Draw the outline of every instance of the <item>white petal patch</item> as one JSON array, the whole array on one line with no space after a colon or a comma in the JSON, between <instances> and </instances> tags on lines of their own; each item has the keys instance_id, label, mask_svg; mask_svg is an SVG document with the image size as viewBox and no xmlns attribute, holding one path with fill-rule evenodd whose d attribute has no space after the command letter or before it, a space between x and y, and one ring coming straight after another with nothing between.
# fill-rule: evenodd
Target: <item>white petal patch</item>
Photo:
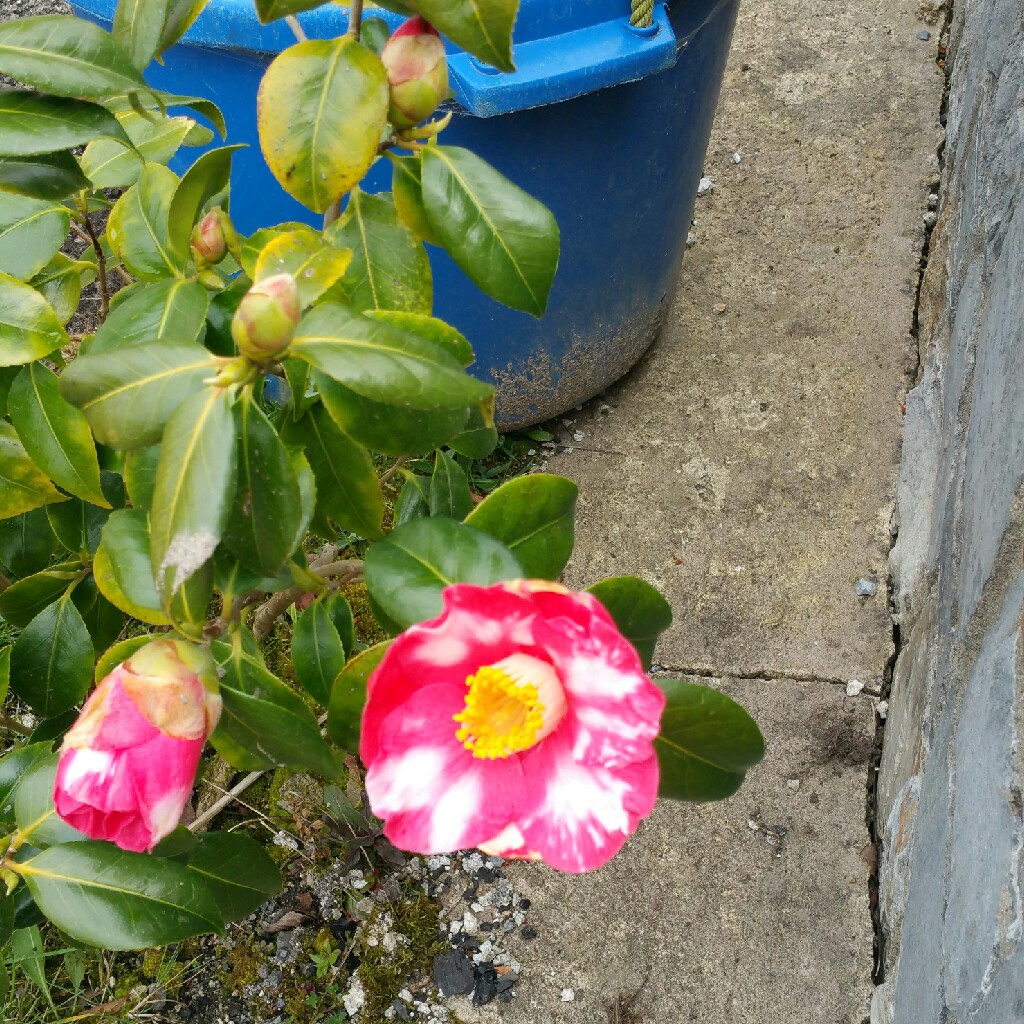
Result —
<instances>
[{"instance_id":1,"label":"white petal patch","mask_svg":"<svg viewBox=\"0 0 1024 1024\"><path fill-rule=\"evenodd\" d=\"M367 771L366 786L374 812L381 817L430 806L441 798L446 788L444 771L446 763L445 751L437 748L421 747L411 749L399 755L380 759Z\"/></svg>"},{"instance_id":2,"label":"white petal patch","mask_svg":"<svg viewBox=\"0 0 1024 1024\"><path fill-rule=\"evenodd\" d=\"M430 848L438 852L448 852L456 850L461 847L467 821L472 820L478 813L483 797L481 782L476 774L466 774L447 789L435 805L431 812Z\"/></svg>"},{"instance_id":3,"label":"white petal patch","mask_svg":"<svg viewBox=\"0 0 1024 1024\"><path fill-rule=\"evenodd\" d=\"M64 786L68 790L87 776L99 776L101 782L113 772L114 756L111 752L96 750L89 748L75 748L66 762L64 777Z\"/></svg>"},{"instance_id":4,"label":"white petal patch","mask_svg":"<svg viewBox=\"0 0 1024 1024\"><path fill-rule=\"evenodd\" d=\"M577 834L585 828L596 843L603 842L598 833L618 832L627 835L629 831L629 816L624 806L624 800L629 788L626 782L601 769L586 768L569 759L562 759L548 783L545 803L535 818L550 820L555 827L562 828L567 834Z\"/></svg>"},{"instance_id":5,"label":"white petal patch","mask_svg":"<svg viewBox=\"0 0 1024 1024\"><path fill-rule=\"evenodd\" d=\"M599 657L581 654L573 657L567 666L563 681L566 688L570 693L577 693L581 695L620 698L636 692L645 681L642 675L621 672Z\"/></svg>"},{"instance_id":6,"label":"white petal patch","mask_svg":"<svg viewBox=\"0 0 1024 1024\"><path fill-rule=\"evenodd\" d=\"M190 790L174 791L166 795L151 808L148 814L148 823L153 844L158 842L176 828L180 819L183 808L190 795Z\"/></svg>"},{"instance_id":7,"label":"white petal patch","mask_svg":"<svg viewBox=\"0 0 1024 1024\"><path fill-rule=\"evenodd\" d=\"M424 631L417 638L415 649L415 656L417 661L431 665L445 667L453 665L465 660L469 652L469 646L467 642L456 637Z\"/></svg>"}]
</instances>

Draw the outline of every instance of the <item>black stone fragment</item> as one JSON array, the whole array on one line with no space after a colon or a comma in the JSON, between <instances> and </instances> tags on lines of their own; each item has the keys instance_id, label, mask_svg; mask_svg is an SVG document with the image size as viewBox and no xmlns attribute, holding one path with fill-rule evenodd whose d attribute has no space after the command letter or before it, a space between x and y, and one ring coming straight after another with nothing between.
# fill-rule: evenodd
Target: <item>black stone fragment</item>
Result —
<instances>
[{"instance_id":1,"label":"black stone fragment","mask_svg":"<svg viewBox=\"0 0 1024 1024\"><path fill-rule=\"evenodd\" d=\"M478 968L479 974L474 988L472 1001L475 1006L485 1005L493 1000L498 993L497 984L497 975L492 965L484 964Z\"/></svg>"},{"instance_id":2,"label":"black stone fragment","mask_svg":"<svg viewBox=\"0 0 1024 1024\"><path fill-rule=\"evenodd\" d=\"M532 925L527 924L522 928L521 933L522 937L527 940L531 940L537 937L538 933Z\"/></svg>"},{"instance_id":3,"label":"black stone fragment","mask_svg":"<svg viewBox=\"0 0 1024 1024\"><path fill-rule=\"evenodd\" d=\"M528 898L524 897L520 899L519 904L520 908L524 911L529 910L533 902Z\"/></svg>"},{"instance_id":4,"label":"black stone fragment","mask_svg":"<svg viewBox=\"0 0 1024 1024\"><path fill-rule=\"evenodd\" d=\"M497 876L495 869L485 867L480 869L476 877L480 881L488 883L494 882Z\"/></svg>"},{"instance_id":5,"label":"black stone fragment","mask_svg":"<svg viewBox=\"0 0 1024 1024\"><path fill-rule=\"evenodd\" d=\"M391 1004L396 1016L403 1021L408 1022L413 1020L413 1015L411 1009L405 1002L400 999L396 999Z\"/></svg>"},{"instance_id":6,"label":"black stone fragment","mask_svg":"<svg viewBox=\"0 0 1024 1024\"><path fill-rule=\"evenodd\" d=\"M497 991L499 995L511 989L519 978L511 972L499 978L496 984Z\"/></svg>"},{"instance_id":7,"label":"black stone fragment","mask_svg":"<svg viewBox=\"0 0 1024 1024\"><path fill-rule=\"evenodd\" d=\"M467 994L474 990L474 975L472 962L462 953L454 950L436 954L433 961L433 980L444 997Z\"/></svg>"},{"instance_id":8,"label":"black stone fragment","mask_svg":"<svg viewBox=\"0 0 1024 1024\"><path fill-rule=\"evenodd\" d=\"M513 998L513 993L511 989L507 989L507 990L500 992L498 996L500 1002L505 1003L510 1003Z\"/></svg>"}]
</instances>

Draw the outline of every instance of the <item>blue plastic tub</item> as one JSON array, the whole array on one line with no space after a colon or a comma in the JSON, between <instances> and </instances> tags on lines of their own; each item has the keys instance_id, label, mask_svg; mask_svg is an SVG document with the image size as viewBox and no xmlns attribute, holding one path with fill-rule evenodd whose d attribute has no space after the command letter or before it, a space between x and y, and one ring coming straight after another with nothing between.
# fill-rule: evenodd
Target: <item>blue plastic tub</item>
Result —
<instances>
[{"instance_id":1,"label":"blue plastic tub","mask_svg":"<svg viewBox=\"0 0 1024 1024\"><path fill-rule=\"evenodd\" d=\"M471 148L552 208L561 228L562 255L547 314L540 320L506 309L480 293L442 251L432 249L436 313L466 333L478 356L472 372L498 385L497 419L504 428L524 426L556 415L596 394L628 371L655 338L673 295L740 0L684 0L655 6L655 28L641 32L628 26L630 0L523 0L515 34L516 74L500 76L458 50L450 50L451 81L457 96L456 114L442 141ZM284 22L260 27L251 0L212 0L193 28L147 75L153 85L174 93L209 96L225 111L231 141L251 144L235 155L231 213L243 233L283 220L318 220L279 188L259 155L254 95L272 55L295 42ZM345 30L348 11L330 5L299 17L310 38L335 36ZM117 0L75 0L77 12L109 26ZM381 160L366 183L371 190L390 189L390 163ZM178 159L186 166L197 153L186 149ZM387 12L369 10L396 25L399 19Z\"/></svg>"}]
</instances>

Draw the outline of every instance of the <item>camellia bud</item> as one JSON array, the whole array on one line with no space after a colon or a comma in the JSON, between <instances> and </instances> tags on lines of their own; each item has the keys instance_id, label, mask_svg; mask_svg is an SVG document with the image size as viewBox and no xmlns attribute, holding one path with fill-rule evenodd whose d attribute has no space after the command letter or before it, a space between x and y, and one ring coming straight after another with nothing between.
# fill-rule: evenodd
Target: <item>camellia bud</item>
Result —
<instances>
[{"instance_id":1,"label":"camellia bud","mask_svg":"<svg viewBox=\"0 0 1024 1024\"><path fill-rule=\"evenodd\" d=\"M414 17L399 27L386 44L381 54L381 60L387 72L390 86L389 120L395 128L401 130L417 125L431 114L448 96L448 69L444 45L437 32L427 21L420 17Z\"/></svg>"},{"instance_id":2,"label":"camellia bud","mask_svg":"<svg viewBox=\"0 0 1024 1024\"><path fill-rule=\"evenodd\" d=\"M197 265L208 266L218 264L230 250L237 247L239 239L229 217L218 207L206 214L193 230L190 241L192 253Z\"/></svg>"},{"instance_id":3,"label":"camellia bud","mask_svg":"<svg viewBox=\"0 0 1024 1024\"><path fill-rule=\"evenodd\" d=\"M282 354L290 344L301 316L301 309L296 281L291 274L285 273L269 277L256 283L242 299L232 321L231 333L239 352L254 362L265 363Z\"/></svg>"},{"instance_id":4,"label":"camellia bud","mask_svg":"<svg viewBox=\"0 0 1024 1024\"><path fill-rule=\"evenodd\" d=\"M62 743L53 797L58 815L91 838L111 841L122 849L138 852L151 849L175 828L190 797L203 745L217 724L222 707L216 666L208 649L177 640L163 639L146 644L114 669L98 684Z\"/></svg>"}]
</instances>

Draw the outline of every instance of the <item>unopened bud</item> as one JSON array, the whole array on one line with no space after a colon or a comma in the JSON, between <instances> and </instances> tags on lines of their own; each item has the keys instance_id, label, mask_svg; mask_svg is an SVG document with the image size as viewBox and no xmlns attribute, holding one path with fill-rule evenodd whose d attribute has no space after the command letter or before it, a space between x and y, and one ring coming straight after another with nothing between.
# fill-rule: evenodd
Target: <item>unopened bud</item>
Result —
<instances>
[{"instance_id":1,"label":"unopened bud","mask_svg":"<svg viewBox=\"0 0 1024 1024\"><path fill-rule=\"evenodd\" d=\"M215 208L205 215L193 230L190 241L192 253L197 265L208 266L218 264L229 251L237 246L239 239L229 217L219 208Z\"/></svg>"},{"instance_id":2,"label":"unopened bud","mask_svg":"<svg viewBox=\"0 0 1024 1024\"><path fill-rule=\"evenodd\" d=\"M396 129L402 130L418 124L426 118L447 98L449 89L448 68L444 45L436 30L424 18L416 17L407 21L396 30L383 49L381 60L387 72L390 86L389 120Z\"/></svg>"},{"instance_id":3,"label":"unopened bud","mask_svg":"<svg viewBox=\"0 0 1024 1024\"><path fill-rule=\"evenodd\" d=\"M254 362L265 363L281 355L290 345L301 316L301 310L296 282L291 274L284 273L269 277L256 283L242 299L232 321L231 334L239 352Z\"/></svg>"}]
</instances>

